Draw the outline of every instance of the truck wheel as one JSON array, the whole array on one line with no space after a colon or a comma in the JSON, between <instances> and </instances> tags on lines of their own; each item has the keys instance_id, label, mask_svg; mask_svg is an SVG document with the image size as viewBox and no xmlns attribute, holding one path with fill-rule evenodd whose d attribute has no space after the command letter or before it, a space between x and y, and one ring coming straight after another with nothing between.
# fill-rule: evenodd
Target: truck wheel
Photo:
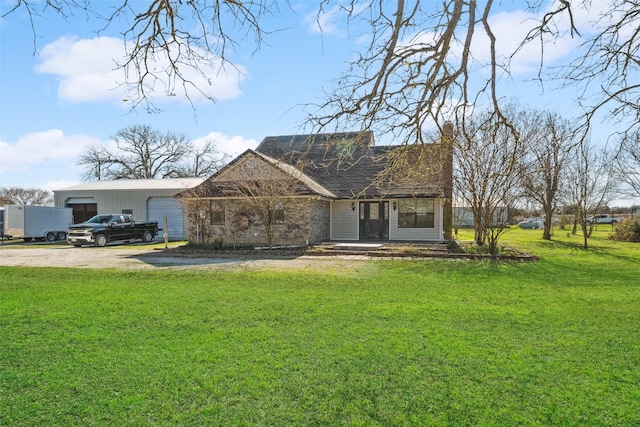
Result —
<instances>
[{"instance_id":1,"label":"truck wheel","mask_svg":"<svg viewBox=\"0 0 640 427\"><path fill-rule=\"evenodd\" d=\"M154 234L149 231L145 231L142 236L142 238L143 242L147 243L152 241L154 236L152 235Z\"/></svg>"},{"instance_id":2,"label":"truck wheel","mask_svg":"<svg viewBox=\"0 0 640 427\"><path fill-rule=\"evenodd\" d=\"M67 235L66 232L58 232L57 235L57 240L64 241L62 240L66 240Z\"/></svg>"},{"instance_id":3,"label":"truck wheel","mask_svg":"<svg viewBox=\"0 0 640 427\"><path fill-rule=\"evenodd\" d=\"M104 247L108 243L108 239L106 235L102 234L100 234L95 237L95 246L100 247Z\"/></svg>"},{"instance_id":4,"label":"truck wheel","mask_svg":"<svg viewBox=\"0 0 640 427\"><path fill-rule=\"evenodd\" d=\"M48 232L46 235L46 240L49 242L54 242L56 239L56 234L53 232Z\"/></svg>"}]
</instances>

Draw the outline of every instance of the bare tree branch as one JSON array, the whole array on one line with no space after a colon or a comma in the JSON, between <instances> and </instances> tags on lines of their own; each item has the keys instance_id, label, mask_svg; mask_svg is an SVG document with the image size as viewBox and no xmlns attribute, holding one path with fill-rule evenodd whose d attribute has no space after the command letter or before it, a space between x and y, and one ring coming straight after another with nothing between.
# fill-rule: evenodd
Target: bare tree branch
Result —
<instances>
[{"instance_id":1,"label":"bare tree branch","mask_svg":"<svg viewBox=\"0 0 640 427\"><path fill-rule=\"evenodd\" d=\"M48 8L65 19L77 11L90 14L106 23L96 31L99 33L118 26L120 22L133 22L123 29L116 28L122 35L127 58L116 65L126 73L124 82L131 94L128 100L134 108L143 105L149 112L158 110L153 101L159 90L169 96L176 96L179 91L193 104L193 94L204 97L213 102L217 101L206 88L197 84L191 74L201 76L211 84L213 73L225 73L225 67L234 67L234 63L228 59L228 53L252 39L256 50L260 49L264 38L270 32L263 24L265 17L280 14L277 0L250 0L246 1L226 0L153 0L148 3L123 0L107 13L102 12L106 6L90 0L47 0L43 3L35 0L17 0L16 4L3 14L2 18L23 9L29 18L33 34L35 53L38 30L34 18L46 14Z\"/></svg>"},{"instance_id":2,"label":"bare tree branch","mask_svg":"<svg viewBox=\"0 0 640 427\"><path fill-rule=\"evenodd\" d=\"M520 162L518 171L520 182L523 188L524 197L532 199L541 207L545 215L543 239L550 240L553 215L557 207L561 183L567 181L566 172L566 164L575 147L575 141L574 124L553 113L541 111L530 110L524 112L519 123L519 127L524 147L524 155Z\"/></svg>"},{"instance_id":3,"label":"bare tree branch","mask_svg":"<svg viewBox=\"0 0 640 427\"><path fill-rule=\"evenodd\" d=\"M53 205L53 195L48 191L40 189L34 188L6 187L0 187L0 199L3 204L28 205Z\"/></svg>"},{"instance_id":4,"label":"bare tree branch","mask_svg":"<svg viewBox=\"0 0 640 427\"><path fill-rule=\"evenodd\" d=\"M454 155L454 182L456 198L471 208L474 218L475 240L478 245L488 243L491 253L495 254L499 238L506 228L507 224L500 211L512 206L518 197L517 184L517 170L515 166L524 153L518 137L514 137L512 125L507 126L502 118L493 111L489 111L466 118L463 125L459 122ZM510 116L509 122L514 122L518 112L513 106L506 109Z\"/></svg>"},{"instance_id":5,"label":"bare tree branch","mask_svg":"<svg viewBox=\"0 0 640 427\"><path fill-rule=\"evenodd\" d=\"M196 147L189 141L185 135L171 132L163 134L147 126L141 125L135 125L120 130L113 138L116 143L117 150L111 150L102 146L90 146L80 159L79 164L86 167L84 178L88 180L119 179L148 179L201 176L208 177L220 168L226 160L226 156L219 153L214 142L210 140L200 147Z\"/></svg>"},{"instance_id":6,"label":"bare tree branch","mask_svg":"<svg viewBox=\"0 0 640 427\"><path fill-rule=\"evenodd\" d=\"M589 216L601 213L616 192L618 183L615 179L615 170L611 152L597 149L590 140L581 139L579 144L567 165L566 184L563 189L565 198L573 205L577 207L576 218L576 225L580 225L583 236L583 248L588 249L588 239L591 234L593 224L589 225L588 220Z\"/></svg>"},{"instance_id":7,"label":"bare tree branch","mask_svg":"<svg viewBox=\"0 0 640 427\"><path fill-rule=\"evenodd\" d=\"M629 196L636 198L640 197L640 130L625 136L620 143L621 150L617 153L616 160L618 175L621 182L625 184L626 188L620 189Z\"/></svg>"}]
</instances>

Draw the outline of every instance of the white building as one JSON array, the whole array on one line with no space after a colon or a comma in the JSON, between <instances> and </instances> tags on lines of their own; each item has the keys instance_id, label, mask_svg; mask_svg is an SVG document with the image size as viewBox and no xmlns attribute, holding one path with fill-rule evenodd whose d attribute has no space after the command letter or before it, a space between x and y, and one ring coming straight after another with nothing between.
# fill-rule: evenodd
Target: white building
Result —
<instances>
[{"instance_id":1,"label":"white building","mask_svg":"<svg viewBox=\"0 0 640 427\"><path fill-rule=\"evenodd\" d=\"M59 207L69 207L73 209L73 217L74 223L80 223L97 214L127 213L133 215L134 219L146 221L158 221L160 228L164 229L164 222L166 217L169 240L181 240L186 239L188 234L186 213L180 201L173 196L178 193L197 186L203 182L203 178L174 178L170 179L123 180L90 182L54 191L54 206Z\"/></svg>"},{"instance_id":2,"label":"white building","mask_svg":"<svg viewBox=\"0 0 640 427\"><path fill-rule=\"evenodd\" d=\"M453 225L459 227L474 227L474 215L471 207L457 206L453 206ZM508 208L505 206L500 206L494 212L494 221L493 225L504 225L508 224Z\"/></svg>"}]
</instances>

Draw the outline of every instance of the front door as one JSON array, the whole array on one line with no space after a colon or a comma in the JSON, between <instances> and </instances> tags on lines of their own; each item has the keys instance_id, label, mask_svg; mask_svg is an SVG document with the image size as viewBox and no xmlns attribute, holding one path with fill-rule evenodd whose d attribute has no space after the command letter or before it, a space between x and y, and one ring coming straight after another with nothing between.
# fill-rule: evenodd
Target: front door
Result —
<instances>
[{"instance_id":1,"label":"front door","mask_svg":"<svg viewBox=\"0 0 640 427\"><path fill-rule=\"evenodd\" d=\"M359 202L359 238L362 240L388 240L389 236L389 202L385 201L381 202L378 201L374 202Z\"/></svg>"}]
</instances>

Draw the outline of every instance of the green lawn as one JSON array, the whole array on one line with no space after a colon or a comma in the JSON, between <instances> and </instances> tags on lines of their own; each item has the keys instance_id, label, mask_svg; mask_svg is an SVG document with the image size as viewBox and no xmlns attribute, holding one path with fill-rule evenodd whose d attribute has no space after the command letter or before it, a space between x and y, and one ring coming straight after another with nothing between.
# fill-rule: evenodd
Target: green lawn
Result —
<instances>
[{"instance_id":1,"label":"green lawn","mask_svg":"<svg viewBox=\"0 0 640 427\"><path fill-rule=\"evenodd\" d=\"M581 238L557 231L553 242L540 241L541 231L515 230L506 234L505 243L542 256L539 262L496 263L464 260L367 260L352 271L218 271L104 271L69 269L0 268L0 425L456 425L640 425L640 245L609 242L604 231L597 232L588 251L580 250Z\"/></svg>"}]
</instances>

